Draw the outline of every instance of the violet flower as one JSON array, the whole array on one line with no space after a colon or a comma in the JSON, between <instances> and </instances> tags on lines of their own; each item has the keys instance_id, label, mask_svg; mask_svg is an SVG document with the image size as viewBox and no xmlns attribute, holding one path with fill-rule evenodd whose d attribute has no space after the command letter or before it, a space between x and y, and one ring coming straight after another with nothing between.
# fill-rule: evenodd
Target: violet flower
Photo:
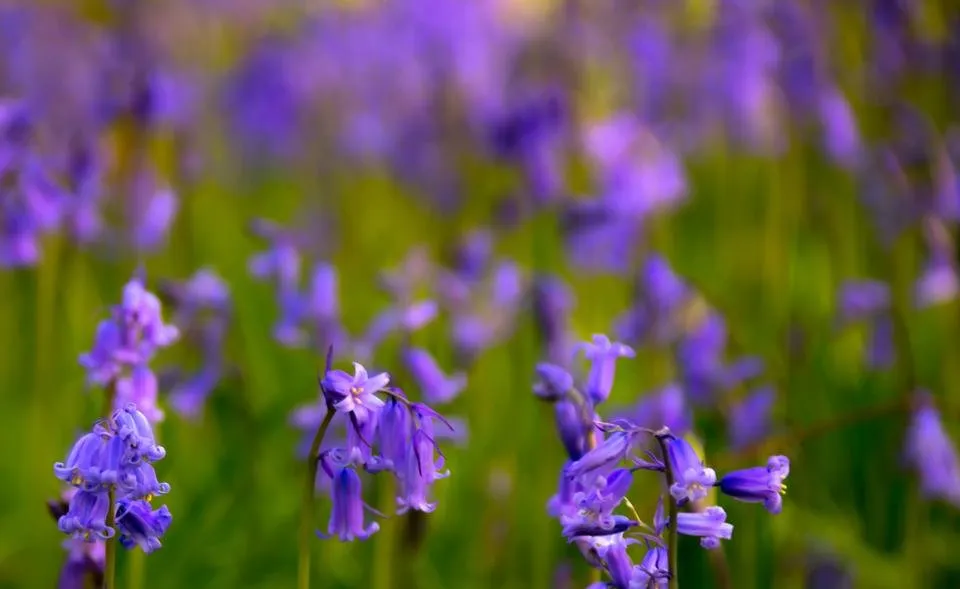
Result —
<instances>
[{"instance_id":1,"label":"violet flower","mask_svg":"<svg viewBox=\"0 0 960 589\"><path fill-rule=\"evenodd\" d=\"M707 549L714 549L720 546L720 539L728 539L732 537L733 528L732 524L726 523L726 513L720 506L709 506L705 511L696 513L678 513L676 531L681 534L700 537L701 546Z\"/></svg>"},{"instance_id":2,"label":"violet flower","mask_svg":"<svg viewBox=\"0 0 960 589\"><path fill-rule=\"evenodd\" d=\"M770 513L777 514L782 510L782 496L787 491L783 481L789 474L789 460L786 456L771 456L766 467L756 467L732 472L724 475L717 484L722 492L741 501L763 503L765 507Z\"/></svg>"},{"instance_id":3,"label":"violet flower","mask_svg":"<svg viewBox=\"0 0 960 589\"><path fill-rule=\"evenodd\" d=\"M326 535L318 531L317 535L324 539L335 537L344 542L367 539L379 530L380 526L375 521L366 526L363 515L365 506L362 497L362 490L360 478L352 468L342 467L334 473L332 490L333 506Z\"/></svg>"}]
</instances>

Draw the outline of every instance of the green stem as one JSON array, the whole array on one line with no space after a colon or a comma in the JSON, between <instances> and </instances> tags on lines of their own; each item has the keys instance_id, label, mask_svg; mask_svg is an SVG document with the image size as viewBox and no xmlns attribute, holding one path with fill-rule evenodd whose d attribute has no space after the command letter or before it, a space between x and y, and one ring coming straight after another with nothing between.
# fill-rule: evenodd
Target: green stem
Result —
<instances>
[{"instance_id":1,"label":"green stem","mask_svg":"<svg viewBox=\"0 0 960 589\"><path fill-rule=\"evenodd\" d=\"M105 557L103 583L103 589L115 589L116 551L116 546L117 542L113 537L105 541ZM115 528L115 490L113 485L109 486L108 496L109 500L106 521L107 528Z\"/></svg>"},{"instance_id":2,"label":"green stem","mask_svg":"<svg viewBox=\"0 0 960 589\"><path fill-rule=\"evenodd\" d=\"M335 413L334 409L328 405L326 414L313 439L307 460L307 468L308 474L305 482L299 540L298 589L310 589L311 531L314 518L314 499L320 447Z\"/></svg>"},{"instance_id":3,"label":"green stem","mask_svg":"<svg viewBox=\"0 0 960 589\"><path fill-rule=\"evenodd\" d=\"M669 502L668 525L663 531L667 538L669 589L678 589L678 545L677 518L679 510L677 502L669 494L669 489L673 482L673 476L667 449L667 440L672 434L666 428L657 433L656 437L660 447L664 465L664 475L668 492L666 497Z\"/></svg>"}]
</instances>

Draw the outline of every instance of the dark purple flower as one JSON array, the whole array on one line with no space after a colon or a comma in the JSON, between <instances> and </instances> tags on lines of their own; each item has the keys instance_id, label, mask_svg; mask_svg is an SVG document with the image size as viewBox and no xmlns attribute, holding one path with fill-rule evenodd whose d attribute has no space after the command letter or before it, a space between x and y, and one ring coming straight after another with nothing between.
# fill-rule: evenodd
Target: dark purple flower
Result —
<instances>
[{"instance_id":1,"label":"dark purple flower","mask_svg":"<svg viewBox=\"0 0 960 589\"><path fill-rule=\"evenodd\" d=\"M783 481L789 475L789 460L784 456L771 456L766 467L756 467L732 472L725 475L718 484L722 492L741 501L762 503L769 512L776 514L782 510L782 495L787 491Z\"/></svg>"},{"instance_id":2,"label":"dark purple flower","mask_svg":"<svg viewBox=\"0 0 960 589\"><path fill-rule=\"evenodd\" d=\"M888 309L890 304L890 294L888 285L880 281L865 280L861 281L848 281L841 287L839 295L838 308L839 317L842 322L855 322L870 318Z\"/></svg>"},{"instance_id":3,"label":"dark purple flower","mask_svg":"<svg viewBox=\"0 0 960 589\"><path fill-rule=\"evenodd\" d=\"M116 518L117 528L120 534L119 538L121 545L128 549L138 546L146 553L151 553L161 547L160 539L167 530L172 520L172 515L165 504L156 510L152 510L150 504L142 500L134 501L120 500L117 505Z\"/></svg>"},{"instance_id":4,"label":"dark purple flower","mask_svg":"<svg viewBox=\"0 0 960 589\"><path fill-rule=\"evenodd\" d=\"M356 539L365 540L379 530L379 524L373 522L365 527L364 520L364 511L365 505L362 498L361 480L356 472L351 467L341 467L333 474L333 484L331 493L333 504L327 534L317 532L318 536L324 539L336 537L345 542L352 541Z\"/></svg>"},{"instance_id":5,"label":"dark purple flower","mask_svg":"<svg viewBox=\"0 0 960 589\"><path fill-rule=\"evenodd\" d=\"M61 532L68 534L72 537L86 541L90 541L96 538L107 539L112 538L115 533L114 529L106 525L106 519L110 503L106 492L91 492L80 490L71 498L68 512L58 520L58 527Z\"/></svg>"},{"instance_id":6,"label":"dark purple flower","mask_svg":"<svg viewBox=\"0 0 960 589\"><path fill-rule=\"evenodd\" d=\"M700 537L701 546L708 549L714 549L720 546L720 539L731 539L733 531L733 525L726 522L726 514L722 507L710 506L704 512L690 513L678 513L676 531L681 534Z\"/></svg>"}]
</instances>

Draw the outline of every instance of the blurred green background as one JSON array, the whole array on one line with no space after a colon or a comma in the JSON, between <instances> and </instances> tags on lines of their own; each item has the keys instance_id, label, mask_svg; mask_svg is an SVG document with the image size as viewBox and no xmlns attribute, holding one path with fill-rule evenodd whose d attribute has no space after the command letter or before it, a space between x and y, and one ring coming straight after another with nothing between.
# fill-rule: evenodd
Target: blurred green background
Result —
<instances>
[{"instance_id":1,"label":"blurred green background","mask_svg":"<svg viewBox=\"0 0 960 589\"><path fill-rule=\"evenodd\" d=\"M191 424L170 411L157 436L169 452L156 470L174 489L164 498L176 518L160 550L139 563L121 551L118 577L125 588L133 567L146 567L142 586L154 589L193 587L292 588L296 577L298 511L303 465L293 455L300 434L286 423L293 407L314 400L321 358L312 351L284 349L270 337L277 307L271 287L250 278L246 262L263 245L245 231L255 216L292 223L306 206L334 220L340 240L332 256L339 272L346 326L358 331L389 299L376 288L377 272L401 263L410 247L426 244L438 257L470 228L488 225L502 195L519 181L513 171L487 163L466 164L462 210L443 216L386 172L290 167L271 171L243 169L222 140L209 139L212 166L185 190L168 249L139 260L106 260L79 250L63 237L46 237L38 267L0 272L0 328L5 335L0 362L0 448L0 588L52 587L63 555L58 532L43 503L61 492L51 467L98 414L101 392L87 390L77 356L90 348L95 328L138 265L146 269L148 282L184 278L209 265L228 282L235 303L227 353L238 372L217 386L201 420ZM759 508L719 498L736 530L722 550L735 589L802 588L816 554L827 554L852 571L857 588L960 587L960 521L955 508L922 499L902 457L906 412L870 413L922 385L937 396L952 434L960 411L960 309L955 301L921 311L904 309L909 338L899 338L899 359L891 371L871 371L863 365L864 334L857 328L836 330L836 291L845 278L886 277L902 290L923 262L918 231L909 231L889 250L882 248L858 197L855 179L829 163L816 145L797 132L779 157L748 156L719 140L685 159L690 198L678 211L655 218L642 247L662 253L728 321L734 353L759 354L776 389L778 434L754 452L731 454L715 415L697 420L708 461L723 470L757 464L773 451L790 455L792 466L784 512L774 518ZM446 412L467 418L470 442L444 448L452 475L435 486L439 509L428 517L423 549L411 555L404 541L405 516L390 516L370 542L352 544L315 540L315 587L529 588L555 586L557 566L572 565L576 586L587 586L587 568L544 511L564 459L550 410L531 395L533 368L540 357L532 318L523 316L512 339L482 354L470 370L468 388ZM569 278L576 294L574 330L584 338L608 328L629 303L633 285L619 276L583 276L567 265L556 216L545 212L498 231L497 254L517 260L526 271L551 271ZM636 359L620 363L611 404L626 405L675 377L670 352L643 348ZM937 75L912 77L904 92L938 129L947 128L957 108ZM871 34L853 7L837 7L839 61L855 72ZM681 586L714 588L717 563L691 539L681 538ZM889 111L851 80L847 88L866 142L888 133ZM443 361L450 359L445 316L413 337ZM642 513L651 513L659 490L655 476L637 476L631 498ZM582 113L606 112L600 72L596 83L578 89ZM400 344L395 338L379 348L376 365L392 369ZM203 56L229 62L230 38L224 38ZM384 487L369 486L368 502L382 507L392 503ZM158 356L155 366L188 357L189 351L176 346ZM164 162L175 146L158 136L153 155ZM589 188L591 180L574 161L571 181ZM318 527L323 527L330 502L322 497Z\"/></svg>"}]
</instances>

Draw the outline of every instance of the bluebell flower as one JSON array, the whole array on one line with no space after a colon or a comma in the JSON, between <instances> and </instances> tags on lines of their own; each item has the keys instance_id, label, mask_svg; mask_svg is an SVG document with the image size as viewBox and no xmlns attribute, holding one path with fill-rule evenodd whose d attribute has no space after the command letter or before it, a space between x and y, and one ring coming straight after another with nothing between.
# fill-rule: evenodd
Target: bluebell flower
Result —
<instances>
[{"instance_id":1,"label":"bluebell flower","mask_svg":"<svg viewBox=\"0 0 960 589\"><path fill-rule=\"evenodd\" d=\"M385 403L375 395L386 387L390 379L388 373L381 373L369 378L365 368L360 363L354 363L355 374L352 376L340 370L332 370L326 373L323 379L323 388L326 394L330 395L337 410L346 413L354 413L359 421L364 421L368 413L378 413Z\"/></svg>"},{"instance_id":2,"label":"bluebell flower","mask_svg":"<svg viewBox=\"0 0 960 589\"><path fill-rule=\"evenodd\" d=\"M782 495L787 491L783 481L789 474L789 460L786 456L770 456L766 467L755 467L728 473L717 483L722 492L741 501L762 503L769 512L776 514L782 510Z\"/></svg>"},{"instance_id":3,"label":"bluebell flower","mask_svg":"<svg viewBox=\"0 0 960 589\"><path fill-rule=\"evenodd\" d=\"M667 550L661 546L653 546L648 549L640 563L633 568L628 589L650 589L652 584L653 589L667 589L670 576Z\"/></svg>"},{"instance_id":4,"label":"bluebell flower","mask_svg":"<svg viewBox=\"0 0 960 589\"><path fill-rule=\"evenodd\" d=\"M411 424L408 410L401 402L390 396L381 412L379 418L379 426L377 432L377 438L381 455L396 469L404 469L408 449L411 442Z\"/></svg>"},{"instance_id":5,"label":"bluebell flower","mask_svg":"<svg viewBox=\"0 0 960 589\"><path fill-rule=\"evenodd\" d=\"M548 401L559 401L565 398L570 391L574 388L574 382L573 378L566 369L556 365L547 363L540 363L535 367L539 381L534 384L533 390L535 395L539 398Z\"/></svg>"},{"instance_id":6,"label":"bluebell flower","mask_svg":"<svg viewBox=\"0 0 960 589\"><path fill-rule=\"evenodd\" d=\"M698 501L706 497L710 488L716 483L717 477L714 469L705 467L701 459L691 445L683 438L672 437L667 440L667 455L674 481L670 488L670 492L673 498L681 504Z\"/></svg>"},{"instance_id":7,"label":"bluebell flower","mask_svg":"<svg viewBox=\"0 0 960 589\"><path fill-rule=\"evenodd\" d=\"M583 410L570 400L562 400L554 403L555 420L560 439L570 459L575 461L581 459L588 449L591 424L584 420Z\"/></svg>"},{"instance_id":8,"label":"bluebell flower","mask_svg":"<svg viewBox=\"0 0 960 589\"><path fill-rule=\"evenodd\" d=\"M165 504L154 511L146 500L122 500L118 502L116 513L116 523L119 535L120 544L129 550L138 545L145 553L151 553L161 547L160 539L167 530L172 520L172 515Z\"/></svg>"},{"instance_id":9,"label":"bluebell flower","mask_svg":"<svg viewBox=\"0 0 960 589\"><path fill-rule=\"evenodd\" d=\"M351 467L341 467L334 474L331 495L334 502L326 535L317 531L318 536L324 539L336 537L345 542L352 541L356 539L365 540L379 530L379 524L373 522L368 525L364 525L364 513L365 505L362 498L362 492L361 481L358 475Z\"/></svg>"},{"instance_id":10,"label":"bluebell flower","mask_svg":"<svg viewBox=\"0 0 960 589\"><path fill-rule=\"evenodd\" d=\"M618 342L611 342L608 337L600 334L593 335L592 342L586 342L581 345L587 359L591 361L591 365L584 391L595 405L605 401L611 392L615 376L616 360L621 357L634 357L635 353L632 348Z\"/></svg>"},{"instance_id":11,"label":"bluebell flower","mask_svg":"<svg viewBox=\"0 0 960 589\"><path fill-rule=\"evenodd\" d=\"M80 490L71 498L68 512L59 519L58 526L61 532L68 534L75 538L90 541L96 538L105 539L112 538L115 533L114 529L106 525L106 519L110 505L107 493Z\"/></svg>"},{"instance_id":12,"label":"bluebell flower","mask_svg":"<svg viewBox=\"0 0 960 589\"><path fill-rule=\"evenodd\" d=\"M437 505L429 501L429 491L436 480L449 476L449 471L439 471L444 462L443 455L436 461L433 455L437 449L436 443L428 430L421 427L414 432L412 438L412 447L408 449L406 460L406 469L398 473L399 486L397 500L399 508L397 513L404 513L409 510L415 510L425 512L433 512Z\"/></svg>"},{"instance_id":13,"label":"bluebell flower","mask_svg":"<svg viewBox=\"0 0 960 589\"><path fill-rule=\"evenodd\" d=\"M613 471L620 462L624 460L635 444L637 434L630 432L619 431L613 433L595 448L591 449L578 459L568 465L565 469L567 476L573 478L580 478L592 474L598 474L602 475Z\"/></svg>"},{"instance_id":14,"label":"bluebell flower","mask_svg":"<svg viewBox=\"0 0 960 589\"><path fill-rule=\"evenodd\" d=\"M906 447L906 456L919 474L921 491L927 496L941 498L955 505L960 505L960 458L955 445L943 427L940 414L925 393L921 393L919 402L914 412L907 432Z\"/></svg>"},{"instance_id":15,"label":"bluebell flower","mask_svg":"<svg viewBox=\"0 0 960 589\"><path fill-rule=\"evenodd\" d=\"M404 349L403 358L409 372L428 403L450 403L466 386L466 373L458 372L449 376L444 373L435 360L427 351L419 348L412 347Z\"/></svg>"},{"instance_id":16,"label":"bluebell flower","mask_svg":"<svg viewBox=\"0 0 960 589\"><path fill-rule=\"evenodd\" d=\"M720 506L709 506L703 512L693 513L678 513L676 532L685 535L700 537L701 546L708 549L713 549L719 547L721 539L731 539L733 531L733 525L726 522L726 513Z\"/></svg>"},{"instance_id":17,"label":"bluebell flower","mask_svg":"<svg viewBox=\"0 0 960 589\"><path fill-rule=\"evenodd\" d=\"M645 395L633 406L616 413L617 417L623 418L634 424L654 429L665 426L678 435L682 435L689 430L692 419L682 387L675 383L671 383L657 390Z\"/></svg>"},{"instance_id":18,"label":"bluebell flower","mask_svg":"<svg viewBox=\"0 0 960 589\"><path fill-rule=\"evenodd\" d=\"M631 484L632 474L629 469L619 469L604 477L598 477L592 488L575 494L567 510L561 513L560 520L563 525L563 535L569 539L581 536L590 536L605 535L623 532L631 527L638 525L637 521L613 513L614 509L621 504Z\"/></svg>"},{"instance_id":19,"label":"bluebell flower","mask_svg":"<svg viewBox=\"0 0 960 589\"><path fill-rule=\"evenodd\" d=\"M628 588L632 577L633 569L633 563L627 552L627 547L630 540L624 540L621 535L620 541L614 541L607 543L601 543L597 548L598 554L605 564L608 573L614 586L620 589Z\"/></svg>"}]
</instances>

